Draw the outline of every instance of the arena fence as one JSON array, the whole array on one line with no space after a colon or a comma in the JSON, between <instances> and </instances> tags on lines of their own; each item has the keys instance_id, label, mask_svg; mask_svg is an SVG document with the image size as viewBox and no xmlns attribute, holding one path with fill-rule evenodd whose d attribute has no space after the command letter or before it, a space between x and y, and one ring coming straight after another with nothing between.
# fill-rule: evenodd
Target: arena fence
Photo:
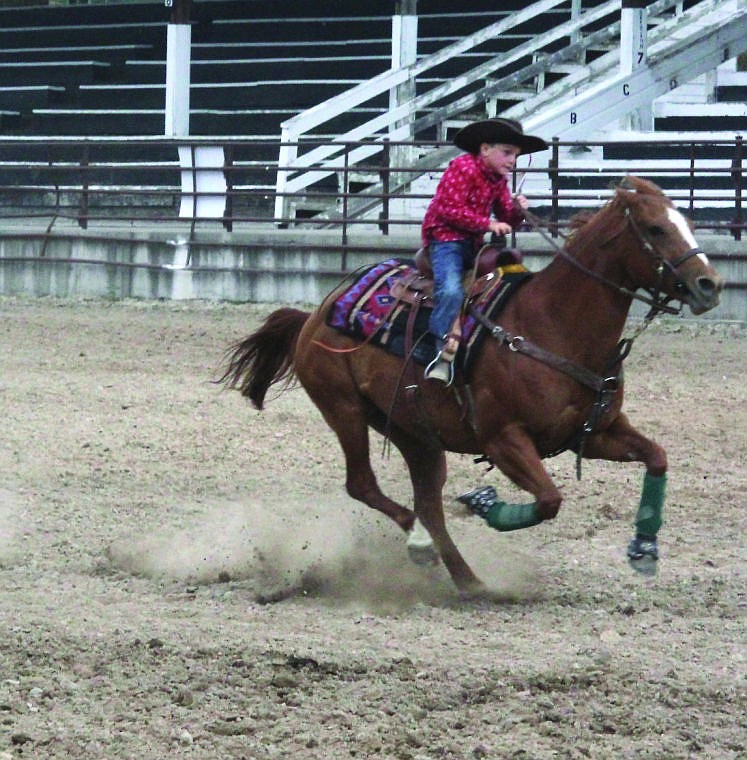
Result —
<instances>
[{"instance_id":1,"label":"arena fence","mask_svg":"<svg viewBox=\"0 0 747 760\"><path fill-rule=\"evenodd\" d=\"M176 271L236 280L231 287L186 288L186 296L229 298L233 300L316 300L330 281L384 251L399 255L412 254L418 245L420 220L444 166L429 166L427 156L448 142L384 142L365 165L350 166L345 157L361 143L344 143L341 161L327 181L289 198L290 215L275 217L278 140L259 139L137 138L55 139L0 137L0 293L47 293L38 283L43 265L65 266L66 284L59 294L69 293L76 266L148 270L151 278ZM530 255L551 256L551 248L537 231L560 238L574 213L603 204L623 176L632 174L656 181L707 236L713 253L727 260L729 287L747 301L747 280L742 235L745 228L743 142L740 135L717 140L671 139L585 143L552 141L551 149L533 164L524 158L512 181L528 198L543 230L522 233L520 248ZM280 284L257 290L257 277L283 279L293 272L302 277L312 271L320 278L317 288L305 286L291 294ZM107 276L105 294L175 297L168 287L132 292ZM320 141L299 143L299 151L312 150ZM742 305L729 313L747 314Z\"/></svg>"},{"instance_id":2,"label":"arena fence","mask_svg":"<svg viewBox=\"0 0 747 760\"><path fill-rule=\"evenodd\" d=\"M343 143L339 166L324 165L333 172L331 180L304 192L287 194L294 212L290 217L274 216L275 176L280 168L276 160L262 158L279 150L277 141L227 139L207 140L144 137L91 139L43 138L0 138L0 219L35 217L74 219L83 230L99 221L129 223L145 220L156 230L159 223L183 223L192 228L219 220L228 232L236 225L257 223L338 229L342 246L347 232L356 225L370 225L374 215L382 233L419 224L419 215L401 215L402 210L424 207L444 166L423 168L422 162L396 165L395 156L420 155L447 144L434 142L380 143L380 150L365 164L350 165L345 156L360 147L360 142ZM522 190L536 207L546 210L546 224L552 230L560 229L580 207L595 207L611 195L614 184L628 173L652 179L692 218L697 228L724 231L739 239L745 226L743 210L744 160L743 137L739 135L727 140L675 140L596 142L553 142L542 165L518 167L515 182L530 180ZM307 151L321 143L308 140L296 147Z\"/></svg>"}]
</instances>

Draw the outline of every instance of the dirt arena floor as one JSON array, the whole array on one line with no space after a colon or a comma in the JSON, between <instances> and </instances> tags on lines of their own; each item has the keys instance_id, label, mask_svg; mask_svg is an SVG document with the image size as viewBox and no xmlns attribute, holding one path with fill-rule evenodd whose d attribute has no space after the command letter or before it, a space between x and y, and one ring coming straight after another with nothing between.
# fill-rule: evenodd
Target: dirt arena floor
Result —
<instances>
[{"instance_id":1,"label":"dirt arena floor","mask_svg":"<svg viewBox=\"0 0 747 760\"><path fill-rule=\"evenodd\" d=\"M586 462L579 483L570 453L548 462L566 498L557 521L516 533L499 534L466 513L453 497L477 484L493 482L503 496L517 495L503 477L466 457L451 455L446 497L451 533L498 600L461 601L441 567L426 569L409 564L403 538L390 523L346 497L337 443L301 389L270 399L264 413L211 383L227 346L253 329L268 308L222 304L0 299L0 758L177 758L470 760L475 758L728 759L747 758L745 541L747 493L747 328L684 320L656 323L639 339L627 364L628 412L640 427L668 448L671 468L659 576L652 580L634 575L624 559L643 477L640 467ZM381 439L374 441L375 466L390 496L409 502L407 479L400 459L383 457ZM304 580L306 589L284 600L283 593Z\"/></svg>"}]
</instances>

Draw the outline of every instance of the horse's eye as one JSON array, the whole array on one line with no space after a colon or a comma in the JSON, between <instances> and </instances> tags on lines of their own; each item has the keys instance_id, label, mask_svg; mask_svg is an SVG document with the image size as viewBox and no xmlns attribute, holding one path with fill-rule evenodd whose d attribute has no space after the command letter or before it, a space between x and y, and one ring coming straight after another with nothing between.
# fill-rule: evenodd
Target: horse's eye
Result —
<instances>
[{"instance_id":1,"label":"horse's eye","mask_svg":"<svg viewBox=\"0 0 747 760\"><path fill-rule=\"evenodd\" d=\"M648 232L653 236L659 236L664 234L663 228L657 225L653 225L648 227Z\"/></svg>"}]
</instances>

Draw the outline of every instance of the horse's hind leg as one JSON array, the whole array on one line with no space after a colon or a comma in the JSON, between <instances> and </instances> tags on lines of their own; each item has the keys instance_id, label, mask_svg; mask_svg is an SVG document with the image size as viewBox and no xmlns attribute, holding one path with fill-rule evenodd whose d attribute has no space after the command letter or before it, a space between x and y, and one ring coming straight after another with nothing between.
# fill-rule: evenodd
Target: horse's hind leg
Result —
<instances>
[{"instance_id":1,"label":"horse's hind leg","mask_svg":"<svg viewBox=\"0 0 747 760\"><path fill-rule=\"evenodd\" d=\"M334 402L322 404L314 400L328 424L336 434L345 458L346 470L346 490L351 497L386 515L405 531L410 531L416 519L414 513L388 497L381 491L370 461L369 431L363 402L337 397Z\"/></svg>"},{"instance_id":2,"label":"horse's hind leg","mask_svg":"<svg viewBox=\"0 0 747 760\"><path fill-rule=\"evenodd\" d=\"M410 531L415 520L413 512L389 498L381 491L370 461L369 427L372 408L359 392L345 355L330 354L316 346L314 339L324 338L324 332L318 318L312 317L306 324L301 334L294 363L296 374L311 399L337 437L344 455L346 468L346 490L351 497L386 515L405 531Z\"/></svg>"},{"instance_id":3,"label":"horse's hind leg","mask_svg":"<svg viewBox=\"0 0 747 760\"><path fill-rule=\"evenodd\" d=\"M413 487L415 513L431 537L454 583L461 592L471 594L478 593L484 590L484 586L466 562L447 531L443 509L442 492L446 479L446 463L444 451L428 448L418 441L397 430L391 432L391 439L402 454L408 467Z\"/></svg>"}]
</instances>

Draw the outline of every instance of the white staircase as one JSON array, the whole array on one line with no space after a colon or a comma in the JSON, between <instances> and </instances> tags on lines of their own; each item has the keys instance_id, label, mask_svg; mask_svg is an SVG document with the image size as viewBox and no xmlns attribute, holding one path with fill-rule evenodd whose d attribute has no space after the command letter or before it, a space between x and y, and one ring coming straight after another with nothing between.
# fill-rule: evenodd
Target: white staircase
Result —
<instances>
[{"instance_id":1,"label":"white staircase","mask_svg":"<svg viewBox=\"0 0 747 760\"><path fill-rule=\"evenodd\" d=\"M577 83L567 77L529 101L506 111L504 115L521 120L528 130L567 140L582 139L619 121L637 111L650 109L657 98L704 73L716 70L719 65L747 50L747 4L736 0L705 0L686 12L658 25L648 33L647 63L629 72L620 70L619 59L613 50L590 65Z\"/></svg>"},{"instance_id":2,"label":"white staircase","mask_svg":"<svg viewBox=\"0 0 747 760\"><path fill-rule=\"evenodd\" d=\"M433 128L441 138L465 122L497 113L522 121L526 131L561 140L598 140L625 122L647 129L653 127L653 102L698 77L716 71L720 64L747 51L747 0L703 0L684 11L679 0L656 0L637 17L639 38L630 41L630 17L626 18L620 0L612 0L582 13L579 2L573 2L568 17L554 28L457 76L431 86L405 103L397 104L336 138L340 145L325 145L302 152L297 146L342 111L350 111L371 98L423 77L436 67L556 8L563 0L542 0L408 67L392 70L284 122L278 172L276 217L292 217L294 204L283 193L298 193L340 170L344 141L367 140L368 144L349 151L345 159L350 167L380 152L383 140L406 140ZM443 165L457 150L445 147L412 160L413 170L402 184ZM372 196L381 190L372 179L371 187L349 202L347 213L367 214L380 204ZM533 168L541 168L549 156L537 153ZM517 64L531 55L532 62L517 69ZM331 217L336 214L332 208L324 213Z\"/></svg>"}]
</instances>

